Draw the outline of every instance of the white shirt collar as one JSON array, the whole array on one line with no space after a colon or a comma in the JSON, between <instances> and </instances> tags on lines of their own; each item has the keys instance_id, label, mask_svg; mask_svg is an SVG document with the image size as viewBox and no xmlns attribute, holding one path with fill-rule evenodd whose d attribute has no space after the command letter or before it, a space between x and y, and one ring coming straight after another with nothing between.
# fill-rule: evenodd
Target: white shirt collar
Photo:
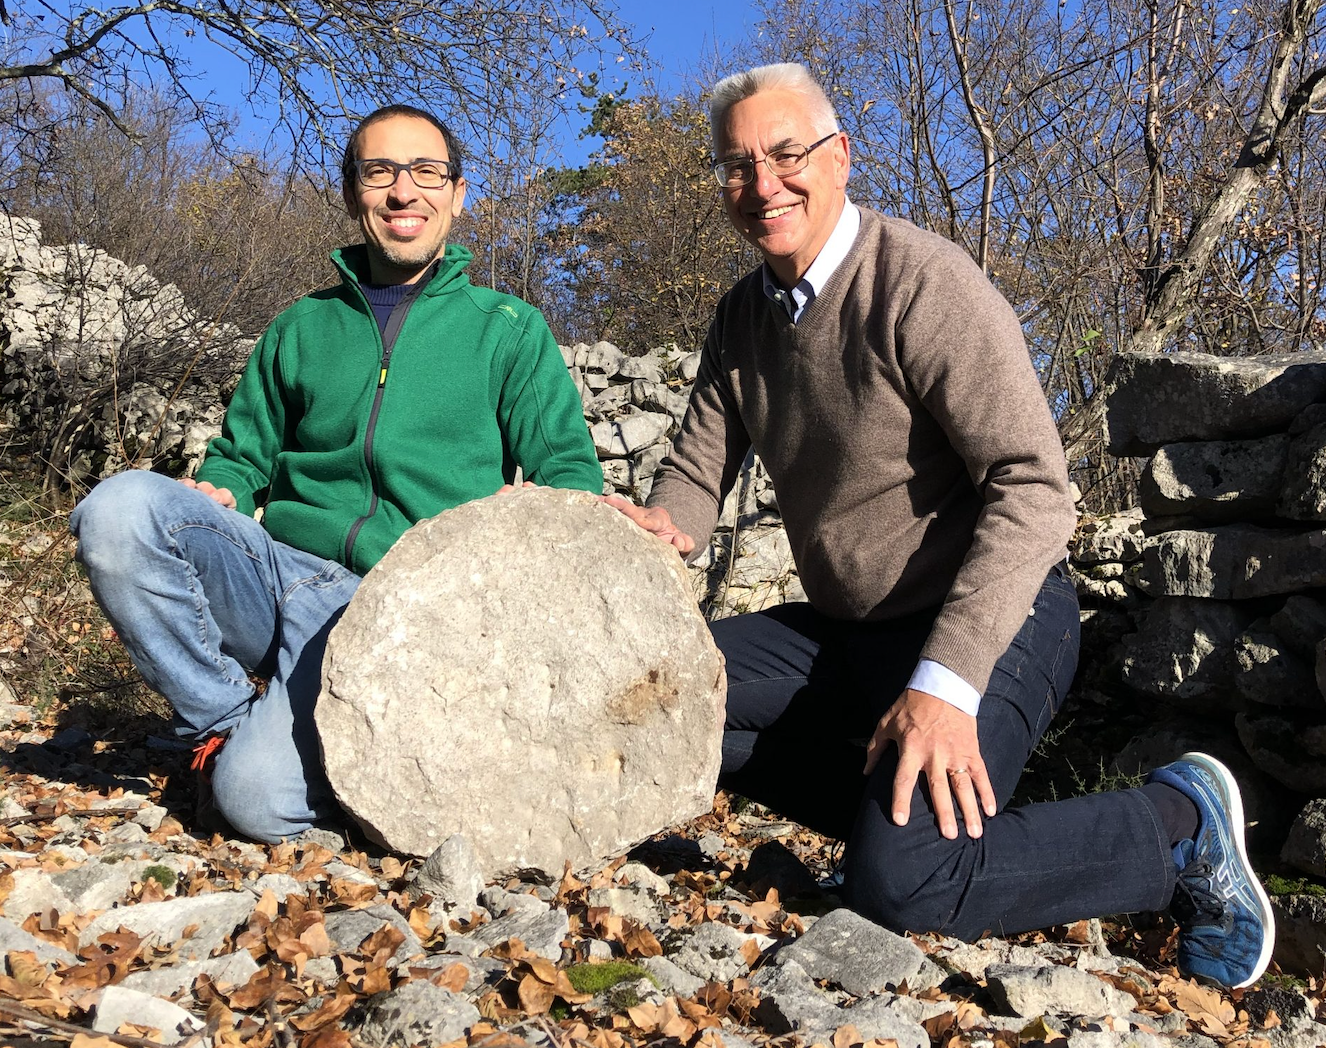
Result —
<instances>
[{"instance_id":1,"label":"white shirt collar","mask_svg":"<svg viewBox=\"0 0 1326 1048\"><path fill-rule=\"evenodd\" d=\"M813 301L848 254L860 227L860 212L850 200L845 200L842 212L829 238L800 281L789 291L783 291L766 262L762 267L764 293L769 299L784 306L795 323L806 307Z\"/></svg>"}]
</instances>

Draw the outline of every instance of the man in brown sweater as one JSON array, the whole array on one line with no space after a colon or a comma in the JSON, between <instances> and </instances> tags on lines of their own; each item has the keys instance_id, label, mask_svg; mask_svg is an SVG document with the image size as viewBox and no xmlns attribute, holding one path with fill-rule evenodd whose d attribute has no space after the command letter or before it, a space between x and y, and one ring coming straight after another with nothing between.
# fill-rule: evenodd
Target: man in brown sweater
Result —
<instances>
[{"instance_id":1,"label":"man in brown sweater","mask_svg":"<svg viewBox=\"0 0 1326 1048\"><path fill-rule=\"evenodd\" d=\"M975 938L986 932L1010 933L1103 914L1171 906L1182 930L1179 959L1186 972L1245 986L1266 969L1274 936L1269 904L1247 862L1237 784L1218 761L1195 753L1155 772L1141 789L1006 810L1025 761L1063 702L1077 664L1078 602L1061 564L1076 519L1059 439L1013 310L962 250L939 236L848 202L849 145L822 90L799 65L777 65L729 77L716 86L710 106L718 182L730 222L765 260L720 301L705 344L688 414L643 509L612 501L685 555L706 545L724 500L752 446L770 472L807 601L716 622L712 631L727 660L729 683L722 784L844 841L843 893L851 907L889 927Z\"/></svg>"}]
</instances>

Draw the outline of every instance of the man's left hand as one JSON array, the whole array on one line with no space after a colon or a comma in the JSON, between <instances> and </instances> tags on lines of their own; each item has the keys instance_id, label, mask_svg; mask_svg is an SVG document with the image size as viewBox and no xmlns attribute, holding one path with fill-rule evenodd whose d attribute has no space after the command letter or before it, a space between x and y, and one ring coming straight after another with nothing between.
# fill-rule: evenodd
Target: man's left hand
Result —
<instances>
[{"instance_id":1,"label":"man's left hand","mask_svg":"<svg viewBox=\"0 0 1326 1048\"><path fill-rule=\"evenodd\" d=\"M980 753L976 718L934 696L908 688L881 719L868 746L864 774L871 774L890 741L898 746L899 755L892 796L892 818L896 825L905 825L910 817L911 798L920 774L925 772L940 833L949 840L958 838L954 804L955 798L969 836L976 839L983 834L981 811L989 818L997 813L996 800Z\"/></svg>"}]
</instances>

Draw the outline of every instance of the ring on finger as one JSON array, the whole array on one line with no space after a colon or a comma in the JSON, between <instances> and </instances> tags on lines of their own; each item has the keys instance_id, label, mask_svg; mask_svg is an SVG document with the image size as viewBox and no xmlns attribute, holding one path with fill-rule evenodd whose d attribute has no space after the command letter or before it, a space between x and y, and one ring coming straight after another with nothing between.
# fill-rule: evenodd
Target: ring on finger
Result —
<instances>
[{"instance_id":1,"label":"ring on finger","mask_svg":"<svg viewBox=\"0 0 1326 1048\"><path fill-rule=\"evenodd\" d=\"M964 768L957 768L949 769L948 774L950 776L969 775L969 772L967 768L963 767Z\"/></svg>"}]
</instances>

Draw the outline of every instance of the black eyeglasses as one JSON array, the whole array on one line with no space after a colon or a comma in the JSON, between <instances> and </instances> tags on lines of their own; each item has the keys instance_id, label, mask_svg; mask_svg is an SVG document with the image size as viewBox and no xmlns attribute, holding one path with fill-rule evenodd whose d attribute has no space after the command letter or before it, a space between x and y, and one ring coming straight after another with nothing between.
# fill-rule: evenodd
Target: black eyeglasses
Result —
<instances>
[{"instance_id":1,"label":"black eyeglasses","mask_svg":"<svg viewBox=\"0 0 1326 1048\"><path fill-rule=\"evenodd\" d=\"M354 165L359 182L366 188L383 188L394 184L402 171L408 171L416 186L423 189L433 189L442 187L450 180L458 176L453 173L453 165L448 161L423 158L407 163L397 163L388 159L377 158L356 161Z\"/></svg>"},{"instance_id":2,"label":"black eyeglasses","mask_svg":"<svg viewBox=\"0 0 1326 1048\"><path fill-rule=\"evenodd\" d=\"M762 160L771 173L780 179L792 176L805 169L809 162L809 156L812 151L836 137L839 132L835 131L807 147L796 143L786 145L767 154ZM751 156L715 162L711 169L719 186L723 188L737 188L754 182L756 161Z\"/></svg>"}]
</instances>

